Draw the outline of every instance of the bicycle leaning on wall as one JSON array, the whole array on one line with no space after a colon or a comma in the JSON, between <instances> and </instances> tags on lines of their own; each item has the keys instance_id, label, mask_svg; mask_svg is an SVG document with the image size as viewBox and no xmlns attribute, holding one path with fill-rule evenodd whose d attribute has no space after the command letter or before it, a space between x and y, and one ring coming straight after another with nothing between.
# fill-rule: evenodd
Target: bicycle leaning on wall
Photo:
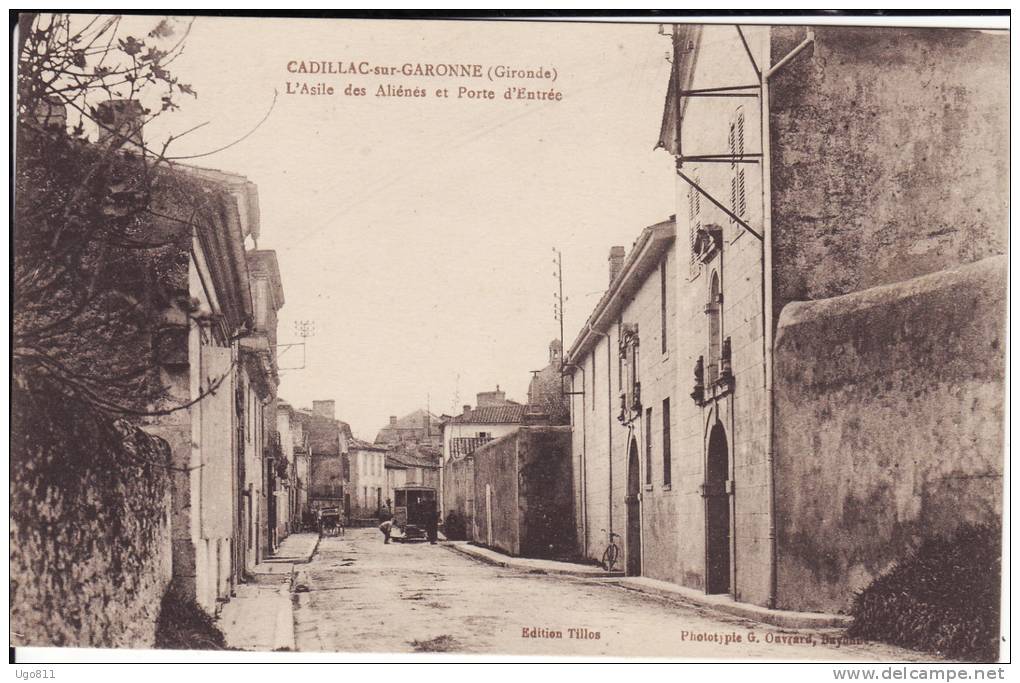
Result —
<instances>
[{"instance_id":1,"label":"bicycle leaning on wall","mask_svg":"<svg viewBox=\"0 0 1020 683\"><path fill-rule=\"evenodd\" d=\"M612 572L619 559L620 550L614 539L621 539L620 535L614 532L607 532L606 529L601 529L608 534L608 544L602 556L601 565L605 571Z\"/></svg>"}]
</instances>

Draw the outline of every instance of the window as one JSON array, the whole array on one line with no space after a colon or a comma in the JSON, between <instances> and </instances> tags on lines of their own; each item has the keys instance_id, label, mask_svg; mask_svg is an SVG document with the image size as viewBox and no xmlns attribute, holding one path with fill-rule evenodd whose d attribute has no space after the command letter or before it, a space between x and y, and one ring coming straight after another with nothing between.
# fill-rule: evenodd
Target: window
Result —
<instances>
[{"instance_id":1,"label":"window","mask_svg":"<svg viewBox=\"0 0 1020 683\"><path fill-rule=\"evenodd\" d=\"M692 278L698 274L698 268L696 242L697 234L701 227L700 196L700 192L693 187L689 187L688 192L689 226L690 274ZM701 185L700 176L696 175L692 178L696 184Z\"/></svg>"},{"instance_id":2,"label":"window","mask_svg":"<svg viewBox=\"0 0 1020 683\"><path fill-rule=\"evenodd\" d=\"M668 397L663 400L662 409L662 422L663 426L662 433L663 442L662 447L663 473L663 485L667 487L671 486L671 451L670 400Z\"/></svg>"},{"instance_id":3,"label":"window","mask_svg":"<svg viewBox=\"0 0 1020 683\"><path fill-rule=\"evenodd\" d=\"M709 318L708 323L709 335L706 374L707 381L711 384L719 378L719 370L721 343L721 307L722 299L721 288L717 271L713 272L711 281L709 302L705 309Z\"/></svg>"},{"instance_id":4,"label":"window","mask_svg":"<svg viewBox=\"0 0 1020 683\"><path fill-rule=\"evenodd\" d=\"M647 408L645 414L645 483L650 486L652 483L652 437L651 431L652 425L652 408Z\"/></svg>"},{"instance_id":5,"label":"window","mask_svg":"<svg viewBox=\"0 0 1020 683\"><path fill-rule=\"evenodd\" d=\"M730 199L730 207L732 212L740 218L744 218L746 211L746 196L745 175L742 165L734 158L731 162ZM738 108L730 124L729 137L729 152L734 157L742 157L745 151L744 134L744 113L742 108ZM731 223L735 222L731 218Z\"/></svg>"},{"instance_id":6,"label":"window","mask_svg":"<svg viewBox=\"0 0 1020 683\"><path fill-rule=\"evenodd\" d=\"M664 355L667 351L667 286L666 263L665 255L660 265L660 323L661 351Z\"/></svg>"},{"instance_id":7,"label":"window","mask_svg":"<svg viewBox=\"0 0 1020 683\"><path fill-rule=\"evenodd\" d=\"M624 356L620 353L618 361L618 386L623 387L624 385ZM617 327L618 339L622 338L623 330L623 325L622 312L618 318L618 325Z\"/></svg>"},{"instance_id":8,"label":"window","mask_svg":"<svg viewBox=\"0 0 1020 683\"><path fill-rule=\"evenodd\" d=\"M637 323L627 323L622 326L619 338L619 352L623 362L624 374L620 389L621 402L619 419L626 424L640 417L641 397L638 367L639 359L639 340Z\"/></svg>"}]
</instances>

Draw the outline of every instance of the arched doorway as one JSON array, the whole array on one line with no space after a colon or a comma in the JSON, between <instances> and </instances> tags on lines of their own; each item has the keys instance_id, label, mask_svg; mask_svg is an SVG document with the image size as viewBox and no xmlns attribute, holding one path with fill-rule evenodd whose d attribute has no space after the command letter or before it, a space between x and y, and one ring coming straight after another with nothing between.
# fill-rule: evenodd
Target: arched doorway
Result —
<instances>
[{"instance_id":1,"label":"arched doorway","mask_svg":"<svg viewBox=\"0 0 1020 683\"><path fill-rule=\"evenodd\" d=\"M705 485L706 519L706 592L710 594L730 593L730 504L727 482L729 478L728 446L726 434L722 424L717 422L712 428L709 438Z\"/></svg>"},{"instance_id":2,"label":"arched doorway","mask_svg":"<svg viewBox=\"0 0 1020 683\"><path fill-rule=\"evenodd\" d=\"M626 541L626 575L631 576L637 576L641 574L641 528L639 495L640 491L640 477L638 449L636 440L632 440L629 453L626 504L627 518Z\"/></svg>"}]
</instances>

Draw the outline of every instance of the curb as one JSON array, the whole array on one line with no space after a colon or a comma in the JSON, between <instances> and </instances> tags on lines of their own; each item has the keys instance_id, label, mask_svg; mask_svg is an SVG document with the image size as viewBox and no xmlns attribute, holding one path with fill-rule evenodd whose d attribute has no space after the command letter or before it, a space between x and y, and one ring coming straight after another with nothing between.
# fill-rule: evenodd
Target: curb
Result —
<instances>
[{"instance_id":1,"label":"curb","mask_svg":"<svg viewBox=\"0 0 1020 683\"><path fill-rule=\"evenodd\" d=\"M706 608L754 621L788 629L845 629L853 623L852 617L843 615L813 612L802 612L771 609L750 603L736 602L727 596L708 595L696 590L664 582L656 581L652 586L648 580L639 582L631 578L626 578L604 582L623 589L664 598L698 607Z\"/></svg>"},{"instance_id":2,"label":"curb","mask_svg":"<svg viewBox=\"0 0 1020 683\"><path fill-rule=\"evenodd\" d=\"M692 607L709 609L757 622L788 629L827 630L848 628L853 621L851 617L833 614L770 609L749 603L735 602L728 596L707 595L697 590L662 581L651 580L641 577L626 577L623 572L613 572L595 573L554 567L550 568L530 566L514 558L495 551L483 551L465 543L447 543L441 544L450 550L485 564L539 574L570 576L602 584L608 584L621 589L663 598Z\"/></svg>"},{"instance_id":3,"label":"curb","mask_svg":"<svg viewBox=\"0 0 1020 683\"><path fill-rule=\"evenodd\" d=\"M512 557L506 556L494 557L487 552L478 552L472 549L475 547L464 544L447 543L440 544L444 547L475 560L494 566L519 570L527 573L570 576L595 580L624 577L622 572L605 572L597 573L586 571L555 567L538 567L530 566Z\"/></svg>"},{"instance_id":4,"label":"curb","mask_svg":"<svg viewBox=\"0 0 1020 683\"><path fill-rule=\"evenodd\" d=\"M263 559L263 563L272 564L304 564L310 562L321 542L322 536L318 535L313 546L311 551L306 555L302 555L297 557L282 556L272 556Z\"/></svg>"}]
</instances>

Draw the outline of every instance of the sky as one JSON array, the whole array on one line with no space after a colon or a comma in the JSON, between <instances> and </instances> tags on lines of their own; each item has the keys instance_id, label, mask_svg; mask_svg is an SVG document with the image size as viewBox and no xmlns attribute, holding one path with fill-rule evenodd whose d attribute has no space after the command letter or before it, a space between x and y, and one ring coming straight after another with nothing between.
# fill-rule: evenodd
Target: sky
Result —
<instances>
[{"instance_id":1,"label":"sky","mask_svg":"<svg viewBox=\"0 0 1020 683\"><path fill-rule=\"evenodd\" d=\"M530 372L547 364L549 342L560 334L555 305L554 249L562 250L565 303L565 341L568 348L608 283L609 246L630 245L645 226L661 221L675 211L672 157L655 147L669 72L669 40L652 24L266 19L200 17L193 22L184 53L170 66L173 73L196 90L197 98L181 98L181 110L155 120L145 132L148 143L160 143L170 134L207 124L174 142L170 155L205 154L256 130L241 142L192 163L244 175L258 186L261 218L260 248L277 250L286 302L279 317L280 344L299 342L294 323L314 320L315 334L279 357L283 371L278 395L300 408L317 399L335 399L338 417L350 423L357 436L371 440L390 417L428 406L436 414L457 412L479 392L501 387L512 400L525 401ZM555 71L556 80L467 78L290 73L288 62L325 61L386 65L455 63ZM505 100L502 94L508 85L562 92L560 101ZM425 98L375 97L377 87L384 84L429 90ZM122 34L145 35L160 18L131 16L121 25ZM332 85L334 95L287 94L288 85ZM456 98L458 86L495 91L493 100ZM346 86L366 87L366 97L344 96ZM433 91L446 87L452 97L436 98Z\"/></svg>"}]
</instances>

